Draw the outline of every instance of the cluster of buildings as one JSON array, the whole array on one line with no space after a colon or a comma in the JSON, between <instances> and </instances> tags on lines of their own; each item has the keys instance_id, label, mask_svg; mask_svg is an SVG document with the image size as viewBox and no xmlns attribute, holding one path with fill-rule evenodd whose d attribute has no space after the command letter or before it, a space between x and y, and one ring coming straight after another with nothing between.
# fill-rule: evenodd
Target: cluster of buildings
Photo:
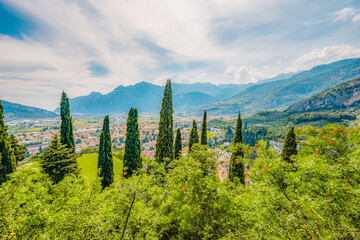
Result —
<instances>
[{"instance_id":1,"label":"cluster of buildings","mask_svg":"<svg viewBox=\"0 0 360 240\"><path fill-rule=\"evenodd\" d=\"M54 119L44 119L40 120L28 120L8 122L9 132L17 138L21 144L27 147L29 156L41 153L46 148L50 145L52 137L56 134L59 134L60 124L60 120ZM102 127L102 122L100 118L99 119L83 120L78 119L74 121L74 138L76 145L76 152L80 153L82 149L89 148L96 148L99 144L99 139ZM154 158L155 152L156 140L158 133L158 121L150 120L144 120L140 119L139 124L141 147L141 154L147 158ZM126 134L126 122L124 118L116 118L111 120L111 134L113 147L117 150L124 150ZM188 154L188 144L191 127L191 120L178 120L174 125L174 130L180 127L182 135L183 154ZM223 139L223 133L220 129L214 128L210 129L211 136L216 136L217 139L212 138L208 138L210 149L216 149L220 156L221 161L228 161L230 153L214 146L217 141Z\"/></svg>"}]
</instances>

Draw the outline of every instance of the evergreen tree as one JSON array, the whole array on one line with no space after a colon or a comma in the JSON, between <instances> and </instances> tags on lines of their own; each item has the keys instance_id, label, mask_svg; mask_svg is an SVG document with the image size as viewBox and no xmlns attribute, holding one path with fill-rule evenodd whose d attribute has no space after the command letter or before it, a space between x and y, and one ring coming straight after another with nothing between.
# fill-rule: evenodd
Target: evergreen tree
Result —
<instances>
[{"instance_id":1,"label":"evergreen tree","mask_svg":"<svg viewBox=\"0 0 360 240\"><path fill-rule=\"evenodd\" d=\"M188 151L190 154L192 146L197 143L199 143L199 138L197 130L197 125L195 119L193 121L193 126L190 133L189 144L189 151Z\"/></svg>"},{"instance_id":2,"label":"evergreen tree","mask_svg":"<svg viewBox=\"0 0 360 240\"><path fill-rule=\"evenodd\" d=\"M245 185L245 177L244 166L241 161L244 156L244 154L241 148L242 147L237 147L237 149L232 153L229 166L229 172L228 176L231 181L234 181L236 177L239 178L240 182ZM242 122L240 112L238 114L236 129L234 139L234 144L243 144L242 129Z\"/></svg>"},{"instance_id":3,"label":"evergreen tree","mask_svg":"<svg viewBox=\"0 0 360 240\"><path fill-rule=\"evenodd\" d=\"M69 100L65 92L63 90L62 94L60 107L61 121L61 131L60 129L61 135L61 142L62 144L66 144L69 148L73 148L74 152L75 150L75 145L74 141L73 132L72 118L70 115L70 109Z\"/></svg>"},{"instance_id":4,"label":"evergreen tree","mask_svg":"<svg viewBox=\"0 0 360 240\"><path fill-rule=\"evenodd\" d=\"M3 112L3 107L0 99L0 184L6 181L7 179L7 175L15 171L16 169L16 158L15 158L13 149L11 147L11 143L9 139L7 131L7 127L5 126Z\"/></svg>"},{"instance_id":5,"label":"evergreen tree","mask_svg":"<svg viewBox=\"0 0 360 240\"><path fill-rule=\"evenodd\" d=\"M138 113L136 108L131 108L128 115L127 124L126 138L125 142L124 165L124 170L126 167L126 173L125 171L124 176L128 178L132 176L136 170L142 168L141 150L140 141L140 137L138 123Z\"/></svg>"},{"instance_id":6,"label":"evergreen tree","mask_svg":"<svg viewBox=\"0 0 360 240\"><path fill-rule=\"evenodd\" d=\"M108 187L112 182L113 184L113 166L112 151L111 153L112 148L111 137L110 133L109 120L109 116L105 116L104 120L103 121L103 128L100 137L99 153L98 158L98 168L100 168L100 175L102 178L102 184L103 188Z\"/></svg>"},{"instance_id":7,"label":"evergreen tree","mask_svg":"<svg viewBox=\"0 0 360 240\"><path fill-rule=\"evenodd\" d=\"M157 138L156 146L155 155L156 160L160 162L164 162L165 160L170 161L173 159L174 155L173 145L174 141L173 128L173 113L172 96L171 81L167 80L162 101L162 105L160 113L159 132ZM166 162L167 165L170 162Z\"/></svg>"},{"instance_id":8,"label":"evergreen tree","mask_svg":"<svg viewBox=\"0 0 360 240\"><path fill-rule=\"evenodd\" d=\"M297 145L296 138L294 130L294 127L292 127L288 132L286 137L285 140L281 155L281 156L284 161L291 162L291 156L297 154Z\"/></svg>"},{"instance_id":9,"label":"evergreen tree","mask_svg":"<svg viewBox=\"0 0 360 240\"><path fill-rule=\"evenodd\" d=\"M228 126L225 133L224 142L227 142L232 143L234 138L234 134L230 126Z\"/></svg>"},{"instance_id":10,"label":"evergreen tree","mask_svg":"<svg viewBox=\"0 0 360 240\"><path fill-rule=\"evenodd\" d=\"M25 153L27 152L27 148L24 146L19 144L19 142L15 137L14 135L10 135L10 140L11 146L14 151L14 155L16 159L16 164L17 166L19 162L24 160L26 157Z\"/></svg>"},{"instance_id":11,"label":"evergreen tree","mask_svg":"<svg viewBox=\"0 0 360 240\"><path fill-rule=\"evenodd\" d=\"M174 158L177 159L180 157L181 157L182 153L182 145L181 132L179 127L177 130L175 141L175 145L174 147L175 151L174 154Z\"/></svg>"},{"instance_id":12,"label":"evergreen tree","mask_svg":"<svg viewBox=\"0 0 360 240\"><path fill-rule=\"evenodd\" d=\"M49 175L53 182L56 183L60 182L64 177L73 174L77 176L79 172L78 166L76 161L77 157L75 153L72 148L68 148L67 144L62 144L59 139L57 135L55 135L50 145L42 155L40 155L40 164L44 172Z\"/></svg>"},{"instance_id":13,"label":"evergreen tree","mask_svg":"<svg viewBox=\"0 0 360 240\"><path fill-rule=\"evenodd\" d=\"M202 125L201 138L201 145L207 145L207 114L206 109L204 112Z\"/></svg>"}]
</instances>

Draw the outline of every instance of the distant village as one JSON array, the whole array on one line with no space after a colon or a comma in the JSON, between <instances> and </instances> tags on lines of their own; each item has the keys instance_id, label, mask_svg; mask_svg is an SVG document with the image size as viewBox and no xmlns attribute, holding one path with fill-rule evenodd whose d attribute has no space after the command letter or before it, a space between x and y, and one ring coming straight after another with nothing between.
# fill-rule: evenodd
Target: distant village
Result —
<instances>
[{"instance_id":1,"label":"distant village","mask_svg":"<svg viewBox=\"0 0 360 240\"><path fill-rule=\"evenodd\" d=\"M60 119L40 119L36 120L15 120L6 123L9 129L9 133L13 134L19 140L20 144L27 146L27 155L30 156L42 153L50 144L52 138L55 134L59 134L60 124ZM78 119L74 121L74 138L76 145L76 153L80 154L85 151L96 150L99 144L99 137L101 132L102 124L100 117L99 119L87 120ZM208 128L208 137L209 150L213 150L217 152L219 161L219 178L224 179L227 175L227 169L231 153L228 147L232 143L223 141L225 132L221 129L215 128ZM152 160L155 154L155 148L158 131L158 121L154 120L146 120L140 119L139 124L141 148L141 155ZM112 145L114 149L118 151L124 150L126 133L126 117L115 117L111 121L111 129ZM188 144L190 133L192 120L181 119L177 119L174 124L174 132L177 128L181 129L183 149L182 150L184 156L188 153ZM199 128L202 122L197 122Z\"/></svg>"}]
</instances>

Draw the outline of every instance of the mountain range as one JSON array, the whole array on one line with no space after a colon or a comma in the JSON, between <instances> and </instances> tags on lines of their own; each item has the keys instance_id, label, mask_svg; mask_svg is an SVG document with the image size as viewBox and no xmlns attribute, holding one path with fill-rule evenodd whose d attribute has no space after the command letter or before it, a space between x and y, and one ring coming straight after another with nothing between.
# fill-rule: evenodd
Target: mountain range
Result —
<instances>
[{"instance_id":1,"label":"mountain range","mask_svg":"<svg viewBox=\"0 0 360 240\"><path fill-rule=\"evenodd\" d=\"M281 111L277 110L269 111L260 111L244 118L243 121L248 124L263 125L274 127L278 127L309 124L313 126L320 127L329 123L337 123L346 125L356 120L360 109L360 77L331 88L306 99L298 101ZM212 124L223 125L228 123L225 120L218 119L211 120ZM235 119L233 119L229 122L235 124Z\"/></svg>"},{"instance_id":2,"label":"mountain range","mask_svg":"<svg viewBox=\"0 0 360 240\"><path fill-rule=\"evenodd\" d=\"M348 59L328 64L315 67L308 71L305 71L294 75L287 79L264 83L248 87L237 94L228 99L215 102L208 104L197 109L199 114L201 113L202 109L206 109L210 115L234 115L240 110L243 115L249 115L259 111L277 109L288 106L300 100L307 98L325 90L355 78L360 76L360 58L355 59Z\"/></svg>"},{"instance_id":3,"label":"mountain range","mask_svg":"<svg viewBox=\"0 0 360 240\"><path fill-rule=\"evenodd\" d=\"M335 87L306 99L300 101L288 107L285 111L298 112L307 112L333 110L340 110L344 111L351 110L360 110L360 78L355 79L350 81L339 85Z\"/></svg>"},{"instance_id":4,"label":"mountain range","mask_svg":"<svg viewBox=\"0 0 360 240\"><path fill-rule=\"evenodd\" d=\"M136 107L139 112L156 112L160 111L163 92L164 87L145 82L141 82L134 85L126 86L119 86L109 93L104 95L98 92L93 92L86 96L82 96L70 99L71 112L76 113L90 113L94 114L103 113L123 113L128 111L132 107ZM196 83L190 84L172 83L174 109L178 111L183 111L212 102L229 97L246 88L249 84L227 84L217 85L209 83Z\"/></svg>"},{"instance_id":5,"label":"mountain range","mask_svg":"<svg viewBox=\"0 0 360 240\"><path fill-rule=\"evenodd\" d=\"M6 121L20 119L26 119L47 118L51 118L59 116L56 113L42 109L34 107L27 106L15 103L12 103L1 99L1 103L3 106L4 117Z\"/></svg>"},{"instance_id":6,"label":"mountain range","mask_svg":"<svg viewBox=\"0 0 360 240\"><path fill-rule=\"evenodd\" d=\"M209 115L225 115L230 116L235 114L240 110L243 115L250 115L259 111L277 109L288 106L298 101L306 98L354 78L360 76L360 58L355 59L348 59L314 67L310 70L295 74L294 73L282 74L274 78L263 80L257 83L245 84L227 84L217 85L209 83L196 83L190 84L172 83L174 109L178 114L185 115L200 115L204 109L208 110ZM139 112L158 112L160 109L163 91L163 87L149 83L143 82L128 86L119 86L109 93L104 95L95 91L89 95L74 98L70 100L72 113L123 113L128 111L132 107L138 108Z\"/></svg>"},{"instance_id":7,"label":"mountain range","mask_svg":"<svg viewBox=\"0 0 360 240\"><path fill-rule=\"evenodd\" d=\"M315 67L310 70L295 74L293 73L281 74L273 78L263 80L257 83L243 84L225 84L217 85L210 83L196 83L190 84L172 83L174 109L176 114L183 116L201 115L205 108L210 116L233 116L240 110L243 116L250 115L260 111L276 109L284 109L289 106L294 109L312 105L314 101L307 98L360 76L360 58L343 60ZM164 87L145 82L141 82L130 86L118 86L111 92L105 95L95 91L86 96L76 97L70 100L71 113L101 114L108 113L126 113L132 107L136 107L140 113L158 113L160 109ZM3 101L6 118L44 118L57 116L55 113L41 109L26 106ZM352 92L352 87L348 86L347 91ZM59 108L54 111L59 113ZM305 101L300 103L301 99Z\"/></svg>"}]
</instances>

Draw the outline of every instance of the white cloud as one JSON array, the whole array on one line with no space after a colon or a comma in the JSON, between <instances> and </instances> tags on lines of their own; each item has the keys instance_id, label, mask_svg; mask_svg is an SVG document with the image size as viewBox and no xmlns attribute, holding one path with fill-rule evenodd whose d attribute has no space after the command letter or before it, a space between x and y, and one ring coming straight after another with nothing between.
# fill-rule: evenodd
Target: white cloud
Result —
<instances>
[{"instance_id":1,"label":"white cloud","mask_svg":"<svg viewBox=\"0 0 360 240\"><path fill-rule=\"evenodd\" d=\"M173 73L165 73L160 76L154 79L152 82L153 83L157 85L163 86L165 85L167 80L170 79L171 79L176 75Z\"/></svg>"},{"instance_id":2,"label":"white cloud","mask_svg":"<svg viewBox=\"0 0 360 240\"><path fill-rule=\"evenodd\" d=\"M353 17L353 22L357 22L360 21L360 14L358 14Z\"/></svg>"},{"instance_id":3,"label":"white cloud","mask_svg":"<svg viewBox=\"0 0 360 240\"><path fill-rule=\"evenodd\" d=\"M334 46L330 46L319 49L320 48L313 49L312 51L301 56L296 60L294 64L287 69L288 72L297 72L303 70L307 70L317 65L325 64L344 59L349 58L360 57L360 49L355 49L354 47L347 45L336 45Z\"/></svg>"},{"instance_id":4,"label":"white cloud","mask_svg":"<svg viewBox=\"0 0 360 240\"><path fill-rule=\"evenodd\" d=\"M54 110L58 106L58 95L64 88L71 97L88 94L93 91L107 93L119 85L127 85L142 81L147 81L157 84L163 84L169 78L176 82L190 83L194 81L220 83L228 82L243 83L254 82L280 73L287 67L290 60L302 54L298 44L296 28L292 19L303 15L292 16L293 12L288 9L298 9L297 15L307 11L300 11L304 4L296 0L285 1L281 0L264 1L260 0L245 1L233 0L209 0L190 1L146 0L133 1L99 0L86 1L80 0L3 0L9 5L28 16L41 27L30 36L24 36L24 41L5 36L0 36L0 94L6 99ZM337 21L348 19L357 22L360 18L358 10L350 8L333 15ZM106 76L95 77L89 69L89 63L95 63L105 67L109 72ZM306 60L299 60L294 68L307 67ZM199 67L188 68L187 64L196 62ZM300 22L312 22L313 19L303 18ZM285 28L280 26L284 19L288 21ZM38 89L42 90L35 95L30 93ZM185 66L180 71L176 65ZM22 93L17 98L15 92ZM320 40L325 42L327 35ZM339 44L346 35L342 35ZM348 38L356 39L349 34ZM310 41L305 44L315 44Z\"/></svg>"},{"instance_id":5,"label":"white cloud","mask_svg":"<svg viewBox=\"0 0 360 240\"><path fill-rule=\"evenodd\" d=\"M332 22L341 21L345 21L348 19L352 19L353 22L356 22L360 20L360 9L348 8L344 8L334 13L333 14L335 18L334 18Z\"/></svg>"},{"instance_id":6,"label":"white cloud","mask_svg":"<svg viewBox=\"0 0 360 240\"><path fill-rule=\"evenodd\" d=\"M266 78L270 76L270 71L269 66L265 66L261 69L259 69L247 66L244 65L239 67L235 67L234 65L230 65L225 71L223 75L225 77L232 80L230 81L233 83L240 83L244 84L249 83L254 83L258 81Z\"/></svg>"}]
</instances>

